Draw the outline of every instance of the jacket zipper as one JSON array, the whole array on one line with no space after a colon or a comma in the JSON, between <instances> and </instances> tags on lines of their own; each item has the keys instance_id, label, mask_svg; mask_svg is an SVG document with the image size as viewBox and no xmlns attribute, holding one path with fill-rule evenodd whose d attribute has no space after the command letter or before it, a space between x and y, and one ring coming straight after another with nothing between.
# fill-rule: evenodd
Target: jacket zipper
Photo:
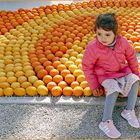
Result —
<instances>
[{"instance_id":1,"label":"jacket zipper","mask_svg":"<svg viewBox=\"0 0 140 140\"><path fill-rule=\"evenodd\" d=\"M117 58L114 50L115 48L112 50L111 50L113 55L115 58L119 66L119 71L121 68L121 66Z\"/></svg>"}]
</instances>

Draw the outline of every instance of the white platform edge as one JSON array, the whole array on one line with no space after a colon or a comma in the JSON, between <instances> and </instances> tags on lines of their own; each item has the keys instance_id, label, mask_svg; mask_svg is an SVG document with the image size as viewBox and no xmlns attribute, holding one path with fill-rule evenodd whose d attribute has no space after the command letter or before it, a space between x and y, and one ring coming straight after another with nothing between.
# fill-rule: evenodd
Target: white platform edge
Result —
<instances>
[{"instance_id":1,"label":"white platform edge","mask_svg":"<svg viewBox=\"0 0 140 140\"><path fill-rule=\"evenodd\" d=\"M44 96L46 97L0 97L0 105L3 104L38 104L55 105L102 105L100 106L104 105L104 103L105 97L71 97L73 96L68 97L64 96L58 97L46 96L48 97ZM126 105L127 101L127 98L123 99L119 98L116 103L117 106L124 105ZM140 104L140 97L138 97L136 105L139 106Z\"/></svg>"}]
</instances>

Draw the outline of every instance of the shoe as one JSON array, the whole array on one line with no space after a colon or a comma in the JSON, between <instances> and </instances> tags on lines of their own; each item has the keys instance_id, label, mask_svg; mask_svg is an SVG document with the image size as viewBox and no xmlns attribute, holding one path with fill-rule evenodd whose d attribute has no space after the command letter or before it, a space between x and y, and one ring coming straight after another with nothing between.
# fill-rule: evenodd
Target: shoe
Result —
<instances>
[{"instance_id":1,"label":"shoe","mask_svg":"<svg viewBox=\"0 0 140 140\"><path fill-rule=\"evenodd\" d=\"M104 122L100 122L99 127L108 137L113 138L118 138L122 135L121 134L114 125L112 120L108 120Z\"/></svg>"},{"instance_id":2,"label":"shoe","mask_svg":"<svg viewBox=\"0 0 140 140\"><path fill-rule=\"evenodd\" d=\"M123 112L122 110L121 116L128 121L128 122L132 127L136 128L140 128L140 124L135 114L135 111L133 110L124 110Z\"/></svg>"}]
</instances>

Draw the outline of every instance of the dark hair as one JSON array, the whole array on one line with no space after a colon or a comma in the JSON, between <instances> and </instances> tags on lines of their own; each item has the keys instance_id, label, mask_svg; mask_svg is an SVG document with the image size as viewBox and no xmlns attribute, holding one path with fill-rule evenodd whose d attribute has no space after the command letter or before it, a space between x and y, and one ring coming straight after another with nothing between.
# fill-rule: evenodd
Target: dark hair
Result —
<instances>
[{"instance_id":1,"label":"dark hair","mask_svg":"<svg viewBox=\"0 0 140 140\"><path fill-rule=\"evenodd\" d=\"M115 18L115 14L113 13L108 13L104 14L100 14L96 19L95 26L95 32L97 28L101 28L107 31L112 30L114 34L116 34L118 30L118 26L117 22Z\"/></svg>"}]
</instances>

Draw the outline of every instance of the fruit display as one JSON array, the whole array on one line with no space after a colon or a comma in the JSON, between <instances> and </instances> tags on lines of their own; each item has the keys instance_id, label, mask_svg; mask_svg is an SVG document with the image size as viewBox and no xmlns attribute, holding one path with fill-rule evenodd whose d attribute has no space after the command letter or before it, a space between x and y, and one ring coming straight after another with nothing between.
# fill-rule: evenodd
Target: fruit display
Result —
<instances>
[{"instance_id":1,"label":"fruit display","mask_svg":"<svg viewBox=\"0 0 140 140\"><path fill-rule=\"evenodd\" d=\"M62 96L60 95L69 96L101 96L104 94L102 90L100 95L95 95L90 89L83 73L81 64L84 51L87 43L95 37L94 26L95 20L97 15L105 12L115 13L119 27L119 33L127 39L137 52L140 52L140 0L91 0L89 1L77 2L69 4L62 4L41 6L41 7L31 9L24 9L20 8L16 11L0 11L0 96L46 96L50 94L53 96Z\"/></svg>"}]
</instances>

